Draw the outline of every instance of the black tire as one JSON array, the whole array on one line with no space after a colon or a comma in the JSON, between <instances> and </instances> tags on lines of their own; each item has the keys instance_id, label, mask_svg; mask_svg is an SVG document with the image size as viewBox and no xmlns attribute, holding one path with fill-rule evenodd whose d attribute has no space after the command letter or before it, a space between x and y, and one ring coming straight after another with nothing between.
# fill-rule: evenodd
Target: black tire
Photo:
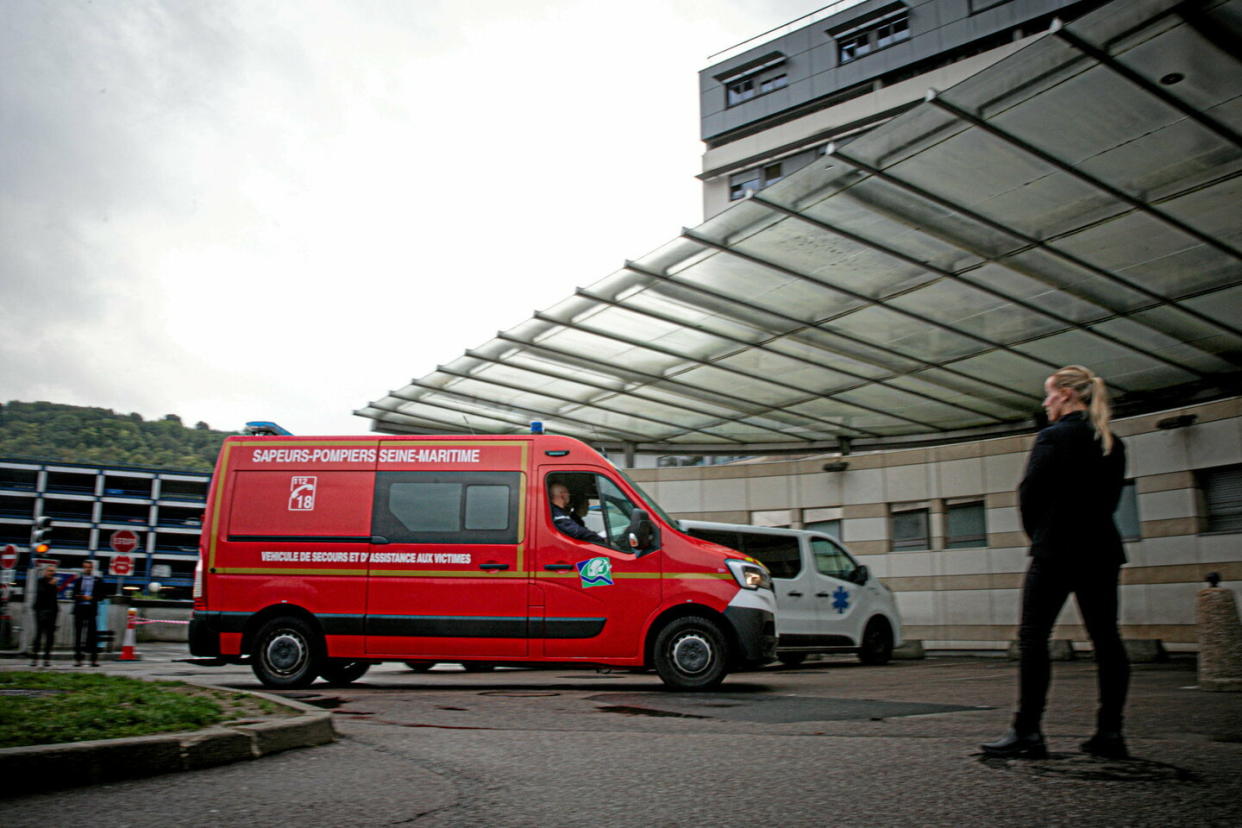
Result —
<instances>
[{"instance_id":1,"label":"black tire","mask_svg":"<svg viewBox=\"0 0 1242 828\"><path fill-rule=\"evenodd\" d=\"M428 672L434 667L437 662L431 661L404 661L405 665L411 670L418 672Z\"/></svg>"},{"instance_id":2,"label":"black tire","mask_svg":"<svg viewBox=\"0 0 1242 828\"><path fill-rule=\"evenodd\" d=\"M372 664L368 661L362 661L343 659L332 659L320 668L320 676L331 685L347 685L361 678L369 669Z\"/></svg>"},{"instance_id":3,"label":"black tire","mask_svg":"<svg viewBox=\"0 0 1242 828\"><path fill-rule=\"evenodd\" d=\"M265 686L277 689L300 689L309 686L321 671L323 646L319 636L307 623L297 617L285 616L275 618L265 624L254 638L251 653L251 663L254 674Z\"/></svg>"},{"instance_id":4,"label":"black tire","mask_svg":"<svg viewBox=\"0 0 1242 828\"><path fill-rule=\"evenodd\" d=\"M460 662L466 672L474 673L479 672L489 672L494 670L497 665L487 662Z\"/></svg>"},{"instance_id":5,"label":"black tire","mask_svg":"<svg viewBox=\"0 0 1242 828\"><path fill-rule=\"evenodd\" d=\"M653 664L660 677L669 688L677 691L709 689L719 685L726 675L729 655L726 639L715 623L705 617L687 616L673 621L662 629L655 640Z\"/></svg>"},{"instance_id":6,"label":"black tire","mask_svg":"<svg viewBox=\"0 0 1242 828\"><path fill-rule=\"evenodd\" d=\"M891 658L893 647L893 637L891 629L887 621L877 617L868 622L864 632L862 642L858 652L859 660L866 665L879 666L887 664Z\"/></svg>"},{"instance_id":7,"label":"black tire","mask_svg":"<svg viewBox=\"0 0 1242 828\"><path fill-rule=\"evenodd\" d=\"M778 655L778 660L784 665L788 667L796 667L801 665L807 657L807 653L783 653Z\"/></svg>"}]
</instances>

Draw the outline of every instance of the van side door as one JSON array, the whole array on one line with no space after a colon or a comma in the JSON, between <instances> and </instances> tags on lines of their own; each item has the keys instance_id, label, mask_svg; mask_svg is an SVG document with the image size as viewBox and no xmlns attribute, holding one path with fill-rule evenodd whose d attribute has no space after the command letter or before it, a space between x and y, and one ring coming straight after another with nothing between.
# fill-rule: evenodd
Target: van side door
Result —
<instances>
[{"instance_id":1,"label":"van side door","mask_svg":"<svg viewBox=\"0 0 1242 828\"><path fill-rule=\"evenodd\" d=\"M629 547L627 530L632 513L639 501L614 478L598 469L545 465L540 468L543 503L532 520L535 532L531 618L532 637L545 658L570 660L606 657L641 657L644 623L660 606L663 555L659 549L638 556ZM571 498L567 509L594 538L572 537L556 525L547 492L552 485L565 485ZM570 528L577 535L587 534Z\"/></svg>"},{"instance_id":2,"label":"van side door","mask_svg":"<svg viewBox=\"0 0 1242 828\"><path fill-rule=\"evenodd\" d=\"M814 565L810 568L821 635L847 638L849 642L834 642L855 647L860 641L862 624L867 618L867 603L870 594L852 578L858 565L841 546L827 537L811 537L809 541Z\"/></svg>"},{"instance_id":3,"label":"van side door","mask_svg":"<svg viewBox=\"0 0 1242 828\"><path fill-rule=\"evenodd\" d=\"M527 575L524 564L525 473L514 470L462 470L460 465L443 464L421 470L379 471L376 476L365 627L367 655L402 658L521 657L527 653Z\"/></svg>"}]
</instances>

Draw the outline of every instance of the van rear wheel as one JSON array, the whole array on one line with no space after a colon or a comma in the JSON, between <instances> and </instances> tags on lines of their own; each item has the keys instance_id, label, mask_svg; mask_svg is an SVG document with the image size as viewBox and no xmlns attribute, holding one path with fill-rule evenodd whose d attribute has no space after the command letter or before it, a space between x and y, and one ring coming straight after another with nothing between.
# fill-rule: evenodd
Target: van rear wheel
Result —
<instances>
[{"instance_id":1,"label":"van rear wheel","mask_svg":"<svg viewBox=\"0 0 1242 828\"><path fill-rule=\"evenodd\" d=\"M371 663L367 661L361 661L345 659L334 659L329 661L320 669L320 676L331 685L347 685L359 679L369 670Z\"/></svg>"},{"instance_id":2,"label":"van rear wheel","mask_svg":"<svg viewBox=\"0 0 1242 828\"><path fill-rule=\"evenodd\" d=\"M725 638L715 623L705 617L689 616L674 620L662 629L655 641L654 664L657 672L666 685L672 690L693 690L708 689L719 685L726 673L729 655Z\"/></svg>"},{"instance_id":3,"label":"van rear wheel","mask_svg":"<svg viewBox=\"0 0 1242 828\"><path fill-rule=\"evenodd\" d=\"M255 637L251 653L252 670L261 683L268 687L279 689L300 689L309 686L320 672L322 646L317 633L312 630L307 623L298 618L286 616L273 619L265 624Z\"/></svg>"}]
</instances>

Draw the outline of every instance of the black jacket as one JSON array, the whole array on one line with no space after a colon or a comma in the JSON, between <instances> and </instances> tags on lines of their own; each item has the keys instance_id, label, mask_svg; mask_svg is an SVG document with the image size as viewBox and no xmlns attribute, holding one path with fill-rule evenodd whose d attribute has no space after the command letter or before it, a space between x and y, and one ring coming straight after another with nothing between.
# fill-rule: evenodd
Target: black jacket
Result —
<instances>
[{"instance_id":1,"label":"black jacket","mask_svg":"<svg viewBox=\"0 0 1242 828\"><path fill-rule=\"evenodd\" d=\"M95 616L99 602L108 597L108 592L101 576L97 574L93 574L92 592L90 598L82 595L83 577L79 576L70 587L70 598L73 603L73 611L75 615Z\"/></svg>"},{"instance_id":2,"label":"black jacket","mask_svg":"<svg viewBox=\"0 0 1242 828\"><path fill-rule=\"evenodd\" d=\"M40 577L37 582L34 608L36 612L43 611L56 611L58 607L58 597L59 585L58 581L48 582L46 578Z\"/></svg>"},{"instance_id":3,"label":"black jacket","mask_svg":"<svg viewBox=\"0 0 1242 828\"><path fill-rule=\"evenodd\" d=\"M551 507L554 525L563 533L573 538L600 543L605 543L604 539L599 535L585 526L575 514L554 504Z\"/></svg>"},{"instance_id":4,"label":"black jacket","mask_svg":"<svg viewBox=\"0 0 1242 828\"><path fill-rule=\"evenodd\" d=\"M1023 527L1031 541L1030 554L1040 559L1119 565L1126 560L1123 546L1113 518L1124 482L1125 468L1125 446L1114 434L1112 452L1104 456L1101 443L1083 412L1071 412L1040 431L1030 455L1024 476L1019 487L1019 503Z\"/></svg>"}]
</instances>

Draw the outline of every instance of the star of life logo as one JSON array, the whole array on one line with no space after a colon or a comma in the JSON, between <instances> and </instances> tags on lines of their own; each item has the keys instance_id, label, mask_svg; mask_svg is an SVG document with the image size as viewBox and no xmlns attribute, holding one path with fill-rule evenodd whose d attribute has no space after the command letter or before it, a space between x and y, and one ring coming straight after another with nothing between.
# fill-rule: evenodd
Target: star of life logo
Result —
<instances>
[{"instance_id":1,"label":"star of life logo","mask_svg":"<svg viewBox=\"0 0 1242 828\"><path fill-rule=\"evenodd\" d=\"M610 559L606 557L597 557L575 563L583 588L601 586L614 585Z\"/></svg>"},{"instance_id":2,"label":"star of life logo","mask_svg":"<svg viewBox=\"0 0 1242 828\"><path fill-rule=\"evenodd\" d=\"M832 596L833 600L833 608L839 613L844 613L849 606L849 593L842 587L838 587L834 592Z\"/></svg>"}]
</instances>

